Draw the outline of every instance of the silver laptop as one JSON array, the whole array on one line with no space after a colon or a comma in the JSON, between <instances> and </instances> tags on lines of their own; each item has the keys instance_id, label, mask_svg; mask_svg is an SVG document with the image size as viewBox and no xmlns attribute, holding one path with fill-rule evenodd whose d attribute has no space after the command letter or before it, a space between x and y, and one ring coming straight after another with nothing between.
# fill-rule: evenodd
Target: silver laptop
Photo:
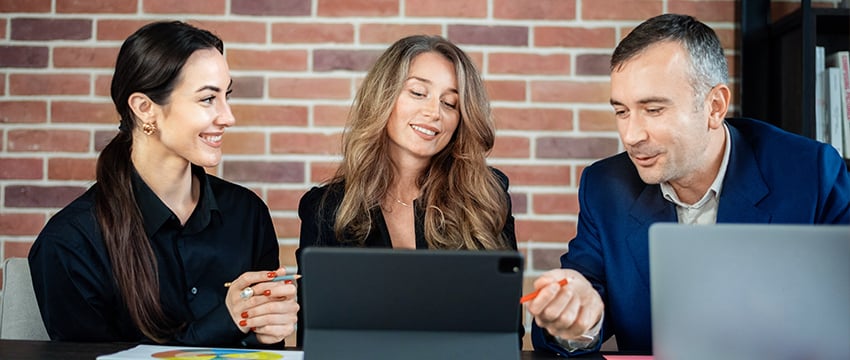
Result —
<instances>
[{"instance_id":1,"label":"silver laptop","mask_svg":"<svg viewBox=\"0 0 850 360\"><path fill-rule=\"evenodd\" d=\"M715 225L685 225L661 223L650 226L649 234L653 351L656 359L850 359L850 226L820 225L719 224Z\"/></svg>"},{"instance_id":2,"label":"silver laptop","mask_svg":"<svg viewBox=\"0 0 850 360\"><path fill-rule=\"evenodd\" d=\"M328 248L310 247L302 252L301 286L304 323L304 354L306 359L410 359L495 359L518 360L520 352L519 326L523 260L518 252L488 251L401 250L367 248Z\"/></svg>"}]
</instances>

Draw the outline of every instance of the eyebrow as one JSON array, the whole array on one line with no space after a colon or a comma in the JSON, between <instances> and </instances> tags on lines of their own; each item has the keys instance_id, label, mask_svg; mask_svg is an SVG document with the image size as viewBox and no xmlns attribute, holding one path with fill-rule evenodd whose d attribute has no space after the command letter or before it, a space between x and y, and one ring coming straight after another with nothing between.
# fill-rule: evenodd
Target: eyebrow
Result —
<instances>
[{"instance_id":1,"label":"eyebrow","mask_svg":"<svg viewBox=\"0 0 850 360\"><path fill-rule=\"evenodd\" d=\"M196 90L196 92L201 92L205 90L210 90L216 92L220 92L221 88L211 85L205 85ZM229 84L227 88L229 92L233 89L230 88L232 88L233 80L231 79Z\"/></svg>"},{"instance_id":2,"label":"eyebrow","mask_svg":"<svg viewBox=\"0 0 850 360\"><path fill-rule=\"evenodd\" d=\"M652 103L671 104L672 102L669 98L659 97L651 97L647 98L641 99L637 103L643 105L647 104ZM612 98L609 103L613 106L626 106L619 101Z\"/></svg>"},{"instance_id":3,"label":"eyebrow","mask_svg":"<svg viewBox=\"0 0 850 360\"><path fill-rule=\"evenodd\" d=\"M432 81L431 81L427 79L416 76L411 76L407 78L407 81L414 79L428 84L432 84ZM450 91L456 94L458 94L459 93L457 89L453 88L451 88Z\"/></svg>"}]
</instances>

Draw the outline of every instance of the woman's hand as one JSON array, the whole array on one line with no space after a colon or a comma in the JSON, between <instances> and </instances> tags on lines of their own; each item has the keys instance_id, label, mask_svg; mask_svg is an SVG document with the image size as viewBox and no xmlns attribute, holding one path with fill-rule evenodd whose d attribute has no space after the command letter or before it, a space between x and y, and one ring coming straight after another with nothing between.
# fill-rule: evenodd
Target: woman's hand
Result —
<instances>
[{"instance_id":1,"label":"woman's hand","mask_svg":"<svg viewBox=\"0 0 850 360\"><path fill-rule=\"evenodd\" d=\"M235 324L245 333L252 331L256 333L258 341L268 344L277 343L294 332L299 306L296 301L296 289L292 280L274 282L270 280L278 276L285 275L286 270L282 268L275 271L268 272L262 271L244 273L231 283L226 296L226 305Z\"/></svg>"}]
</instances>

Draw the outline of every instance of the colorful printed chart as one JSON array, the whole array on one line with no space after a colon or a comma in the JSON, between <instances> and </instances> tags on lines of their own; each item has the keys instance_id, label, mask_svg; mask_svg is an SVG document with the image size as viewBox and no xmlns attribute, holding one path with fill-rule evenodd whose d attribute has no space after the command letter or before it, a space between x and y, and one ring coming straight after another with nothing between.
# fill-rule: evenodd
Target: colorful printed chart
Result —
<instances>
[{"instance_id":1,"label":"colorful printed chart","mask_svg":"<svg viewBox=\"0 0 850 360\"><path fill-rule=\"evenodd\" d=\"M251 349L210 348L196 347L182 347L147 345L137 345L139 346L113 354L102 355L97 358L99 360L133 360L144 359L148 360L152 359L169 360L217 360L240 359L271 360L303 360L303 352L299 351L283 351Z\"/></svg>"}]
</instances>

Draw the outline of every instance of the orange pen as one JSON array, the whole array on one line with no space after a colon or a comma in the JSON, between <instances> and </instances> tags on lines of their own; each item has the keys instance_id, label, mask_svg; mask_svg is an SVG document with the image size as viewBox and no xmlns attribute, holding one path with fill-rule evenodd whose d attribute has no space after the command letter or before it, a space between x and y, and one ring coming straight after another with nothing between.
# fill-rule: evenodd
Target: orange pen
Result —
<instances>
[{"instance_id":1,"label":"orange pen","mask_svg":"<svg viewBox=\"0 0 850 360\"><path fill-rule=\"evenodd\" d=\"M520 304L522 304L532 300L537 296L542 288L540 288L526 295L522 296L520 300ZM567 280L565 279L560 279L562 280L558 281L559 286L563 287L567 284Z\"/></svg>"}]
</instances>

